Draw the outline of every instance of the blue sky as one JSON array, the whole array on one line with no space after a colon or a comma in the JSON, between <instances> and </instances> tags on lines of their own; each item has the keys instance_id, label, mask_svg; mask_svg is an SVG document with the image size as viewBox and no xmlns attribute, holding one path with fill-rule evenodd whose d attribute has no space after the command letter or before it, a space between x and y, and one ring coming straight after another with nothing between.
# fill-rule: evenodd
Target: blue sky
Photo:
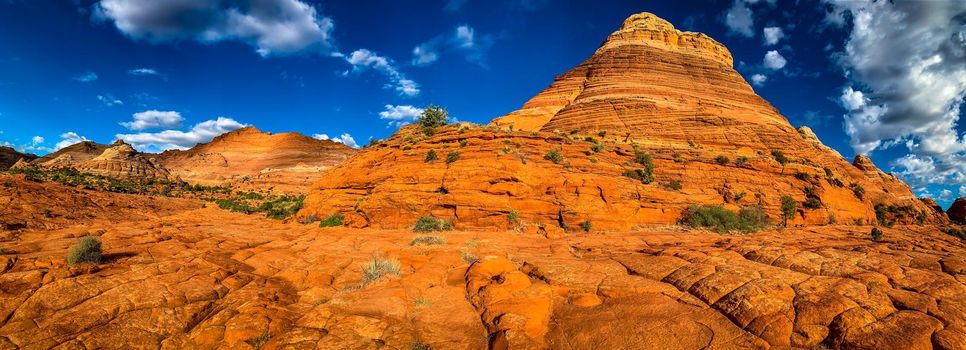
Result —
<instances>
[{"instance_id":1,"label":"blue sky","mask_svg":"<svg viewBox=\"0 0 966 350\"><path fill-rule=\"evenodd\" d=\"M294 131L360 145L372 138L385 138L428 103L443 104L458 120L482 123L513 110L549 84L553 78L583 61L630 14L649 10L683 30L702 31L726 45L735 57L735 68L794 125L810 125L824 142L850 159L857 153L869 153L878 166L909 181L919 194L937 198L943 205L966 193L966 144L959 119L966 83L966 6L961 2L902 2L746 0L708 1L620 1L478 0L402 1L216 0L102 0L46 1L0 0L0 143L39 154L85 138L107 144L120 136L145 151L186 147L245 124L273 132Z\"/></svg>"}]
</instances>

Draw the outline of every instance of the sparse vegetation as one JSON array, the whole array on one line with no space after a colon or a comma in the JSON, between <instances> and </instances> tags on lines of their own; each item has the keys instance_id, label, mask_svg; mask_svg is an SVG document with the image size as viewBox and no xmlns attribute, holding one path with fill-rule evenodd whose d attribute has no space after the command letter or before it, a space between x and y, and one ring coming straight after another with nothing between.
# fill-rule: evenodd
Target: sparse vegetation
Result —
<instances>
[{"instance_id":1,"label":"sparse vegetation","mask_svg":"<svg viewBox=\"0 0 966 350\"><path fill-rule=\"evenodd\" d=\"M860 200L864 200L864 196L866 192L864 188L860 185L854 183L850 186L853 192L854 196Z\"/></svg>"},{"instance_id":2,"label":"sparse vegetation","mask_svg":"<svg viewBox=\"0 0 966 350\"><path fill-rule=\"evenodd\" d=\"M508 212L507 217L509 223L511 224L515 224L519 222L519 212L515 210L512 210Z\"/></svg>"},{"instance_id":3,"label":"sparse vegetation","mask_svg":"<svg viewBox=\"0 0 966 350\"><path fill-rule=\"evenodd\" d=\"M460 158L460 153L458 152L453 151L448 153L445 161L448 165L456 161Z\"/></svg>"},{"instance_id":4,"label":"sparse vegetation","mask_svg":"<svg viewBox=\"0 0 966 350\"><path fill-rule=\"evenodd\" d=\"M883 232L878 228L877 227L873 227L873 228L870 233L870 234L872 241L879 241L881 240L883 236Z\"/></svg>"},{"instance_id":5,"label":"sparse vegetation","mask_svg":"<svg viewBox=\"0 0 966 350\"><path fill-rule=\"evenodd\" d=\"M684 160L680 153L674 153L672 157L673 157L673 161L677 163L683 163L684 161Z\"/></svg>"},{"instance_id":6,"label":"sparse vegetation","mask_svg":"<svg viewBox=\"0 0 966 350\"><path fill-rule=\"evenodd\" d=\"M598 153L604 150L604 146L602 143L596 142L590 147L591 152L596 153Z\"/></svg>"},{"instance_id":7,"label":"sparse vegetation","mask_svg":"<svg viewBox=\"0 0 966 350\"><path fill-rule=\"evenodd\" d=\"M72 248L67 257L66 260L68 264L73 265L79 263L85 263L100 264L102 255L101 244L99 238L92 236L85 236L80 239L76 245Z\"/></svg>"},{"instance_id":8,"label":"sparse vegetation","mask_svg":"<svg viewBox=\"0 0 966 350\"><path fill-rule=\"evenodd\" d=\"M581 229L585 232L590 232L592 229L592 223L590 220L586 220L580 224Z\"/></svg>"},{"instance_id":9,"label":"sparse vegetation","mask_svg":"<svg viewBox=\"0 0 966 350\"><path fill-rule=\"evenodd\" d=\"M731 231L752 232L759 230L767 225L767 216L762 208L755 206L751 206L743 208L737 214L720 206L714 205L694 205L689 207L682 219L682 223L692 227L699 227L708 228L717 232L727 232Z\"/></svg>"},{"instance_id":10,"label":"sparse vegetation","mask_svg":"<svg viewBox=\"0 0 966 350\"><path fill-rule=\"evenodd\" d=\"M438 245L445 244L446 241L445 238L438 236L422 236L414 238L411 242L410 245L414 246L419 245Z\"/></svg>"},{"instance_id":11,"label":"sparse vegetation","mask_svg":"<svg viewBox=\"0 0 966 350\"><path fill-rule=\"evenodd\" d=\"M367 263L363 265L363 278L360 284L364 286L379 279L388 274L399 275L400 269L400 265L398 261L394 259L384 258L377 256L373 256Z\"/></svg>"},{"instance_id":12,"label":"sparse vegetation","mask_svg":"<svg viewBox=\"0 0 966 350\"><path fill-rule=\"evenodd\" d=\"M634 146L635 156L635 161L643 166L643 169L636 170L638 175L637 179L641 180L641 182L645 184L649 184L654 181L654 174L653 176L654 168L653 160L651 155L641 150L636 146L636 145ZM625 172L625 176L628 176L627 172Z\"/></svg>"},{"instance_id":13,"label":"sparse vegetation","mask_svg":"<svg viewBox=\"0 0 966 350\"><path fill-rule=\"evenodd\" d=\"M667 188L676 191L681 190L683 186L682 185L680 181L676 180L672 180L667 184Z\"/></svg>"},{"instance_id":14,"label":"sparse vegetation","mask_svg":"<svg viewBox=\"0 0 966 350\"><path fill-rule=\"evenodd\" d=\"M778 150L773 150L771 153L774 159L784 167L790 160L780 151Z\"/></svg>"},{"instance_id":15,"label":"sparse vegetation","mask_svg":"<svg viewBox=\"0 0 966 350\"><path fill-rule=\"evenodd\" d=\"M948 228L943 228L941 231L946 234L949 235L956 237L962 240L966 240L966 229L947 227Z\"/></svg>"},{"instance_id":16,"label":"sparse vegetation","mask_svg":"<svg viewBox=\"0 0 966 350\"><path fill-rule=\"evenodd\" d=\"M430 345L420 342L416 342L411 345L411 346L410 350L432 350L432 348Z\"/></svg>"},{"instance_id":17,"label":"sparse vegetation","mask_svg":"<svg viewBox=\"0 0 966 350\"><path fill-rule=\"evenodd\" d=\"M304 224L311 224L319 220L318 216L315 214L311 214L299 220L299 223Z\"/></svg>"},{"instance_id":18,"label":"sparse vegetation","mask_svg":"<svg viewBox=\"0 0 966 350\"><path fill-rule=\"evenodd\" d=\"M780 208L782 213L783 225L787 227L788 220L794 216L797 211L798 206L798 202L793 198L787 195L783 195L780 200Z\"/></svg>"},{"instance_id":19,"label":"sparse vegetation","mask_svg":"<svg viewBox=\"0 0 966 350\"><path fill-rule=\"evenodd\" d=\"M447 231L452 229L451 224L447 221L427 216L422 216L416 223L413 229L414 232L430 232Z\"/></svg>"},{"instance_id":20,"label":"sparse vegetation","mask_svg":"<svg viewBox=\"0 0 966 350\"><path fill-rule=\"evenodd\" d=\"M477 256L468 250L464 248L461 252L462 259L468 264L472 264L476 263L479 259Z\"/></svg>"},{"instance_id":21,"label":"sparse vegetation","mask_svg":"<svg viewBox=\"0 0 966 350\"><path fill-rule=\"evenodd\" d=\"M437 127L443 126L448 123L448 112L440 106L430 104L424 108L421 114L417 118L417 120L422 127L425 134L428 136L434 135Z\"/></svg>"},{"instance_id":22,"label":"sparse vegetation","mask_svg":"<svg viewBox=\"0 0 966 350\"><path fill-rule=\"evenodd\" d=\"M748 157L743 156L739 156L735 161L735 165L739 167L743 167L743 166L747 165L749 159L748 158Z\"/></svg>"},{"instance_id":23,"label":"sparse vegetation","mask_svg":"<svg viewBox=\"0 0 966 350\"><path fill-rule=\"evenodd\" d=\"M468 142L466 139L462 139L460 140L459 141L459 146L462 148L467 146Z\"/></svg>"},{"instance_id":24,"label":"sparse vegetation","mask_svg":"<svg viewBox=\"0 0 966 350\"><path fill-rule=\"evenodd\" d=\"M438 156L435 150L429 150L426 154L424 161L424 162L428 163L436 161L438 158Z\"/></svg>"},{"instance_id":25,"label":"sparse vegetation","mask_svg":"<svg viewBox=\"0 0 966 350\"><path fill-rule=\"evenodd\" d=\"M715 158L715 162L720 165L725 165L729 163L731 161L730 160L727 156L721 155L720 155Z\"/></svg>"},{"instance_id":26,"label":"sparse vegetation","mask_svg":"<svg viewBox=\"0 0 966 350\"><path fill-rule=\"evenodd\" d=\"M340 214L334 214L321 221L319 225L321 227L334 227L343 226L344 216Z\"/></svg>"},{"instance_id":27,"label":"sparse vegetation","mask_svg":"<svg viewBox=\"0 0 966 350\"><path fill-rule=\"evenodd\" d=\"M215 199L214 202L222 209L245 214L251 214L259 212L263 212L269 217L275 219L283 219L294 215L300 210L303 204L305 196L282 195L283 196L272 196L265 198L268 199L257 206L252 206L245 200L238 198L233 198Z\"/></svg>"},{"instance_id":28,"label":"sparse vegetation","mask_svg":"<svg viewBox=\"0 0 966 350\"><path fill-rule=\"evenodd\" d=\"M556 148L549 151L545 154L544 159L548 160L554 163L554 164L558 164L564 160L564 158L559 148Z\"/></svg>"}]
</instances>

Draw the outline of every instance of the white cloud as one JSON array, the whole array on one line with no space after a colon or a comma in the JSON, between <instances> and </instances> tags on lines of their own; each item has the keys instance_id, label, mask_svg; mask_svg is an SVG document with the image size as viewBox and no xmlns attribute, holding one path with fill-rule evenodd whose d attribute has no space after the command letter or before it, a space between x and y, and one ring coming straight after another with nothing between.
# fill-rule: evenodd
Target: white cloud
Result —
<instances>
[{"instance_id":1,"label":"white cloud","mask_svg":"<svg viewBox=\"0 0 966 350\"><path fill-rule=\"evenodd\" d=\"M775 50L770 50L772 51L768 51L764 57L763 62L764 67L773 70L778 70L784 67L787 62L785 58L779 53Z\"/></svg>"},{"instance_id":2,"label":"white cloud","mask_svg":"<svg viewBox=\"0 0 966 350\"><path fill-rule=\"evenodd\" d=\"M850 31L843 52L838 54L839 62L852 86L861 87L860 96L842 104L849 110L845 117L844 127L851 139L851 146L859 154L894 145L904 144L910 154L893 162L903 179L915 184L959 184L966 179L966 141L957 128L966 91L966 28L963 21L966 11L966 1L893 2L889 1L827 1L831 10L825 21ZM929 164L934 167L934 174L924 173L921 164ZM852 19L851 28L847 28L848 17Z\"/></svg>"},{"instance_id":3,"label":"white cloud","mask_svg":"<svg viewBox=\"0 0 966 350\"><path fill-rule=\"evenodd\" d=\"M938 200L943 201L949 201L953 199L953 194L952 190L947 189L943 189L940 193Z\"/></svg>"},{"instance_id":4,"label":"white cloud","mask_svg":"<svg viewBox=\"0 0 966 350\"><path fill-rule=\"evenodd\" d=\"M359 148L359 146L351 135L347 133L344 133L339 136L331 138L326 134L317 134L313 135L313 138L324 140L330 140L336 142L342 143L349 147L354 148Z\"/></svg>"},{"instance_id":5,"label":"white cloud","mask_svg":"<svg viewBox=\"0 0 966 350\"><path fill-rule=\"evenodd\" d=\"M60 136L62 140L57 143L54 147L54 150L59 150L65 147L84 141L89 141L86 137L79 135L74 132L70 131L62 134Z\"/></svg>"},{"instance_id":6,"label":"white cloud","mask_svg":"<svg viewBox=\"0 0 966 350\"><path fill-rule=\"evenodd\" d=\"M248 0L232 1L210 0L102 0L96 5L95 18L110 20L123 33L133 38L157 42L190 39L205 43L224 41L239 41L252 45L261 56L292 54L305 51L331 53L334 47L332 35L334 23L330 18L319 15L314 6L298 0Z\"/></svg>"},{"instance_id":7,"label":"white cloud","mask_svg":"<svg viewBox=\"0 0 966 350\"><path fill-rule=\"evenodd\" d=\"M778 43L782 39L786 36L785 35L781 27L767 27L763 29L763 35L766 45L774 45Z\"/></svg>"},{"instance_id":8,"label":"white cloud","mask_svg":"<svg viewBox=\"0 0 966 350\"><path fill-rule=\"evenodd\" d=\"M114 96L110 94L106 94L104 95L98 95L96 98L103 104L108 107L116 106L117 105L123 105L123 101L120 100L114 97Z\"/></svg>"},{"instance_id":9,"label":"white cloud","mask_svg":"<svg viewBox=\"0 0 966 350\"><path fill-rule=\"evenodd\" d=\"M840 97L840 101L843 107L850 111L859 109L863 107L867 103L867 99L865 98L863 92L854 90L851 86L844 89Z\"/></svg>"},{"instance_id":10,"label":"white cloud","mask_svg":"<svg viewBox=\"0 0 966 350\"><path fill-rule=\"evenodd\" d=\"M124 122L118 123L128 129L138 131L147 129L162 128L178 128L182 126L183 118L178 111L167 111L149 110L132 114L133 121L129 122Z\"/></svg>"},{"instance_id":11,"label":"white cloud","mask_svg":"<svg viewBox=\"0 0 966 350\"><path fill-rule=\"evenodd\" d=\"M412 64L418 66L425 66L436 62L439 58L442 51L453 51L458 52L463 55L466 60L480 65L486 68L485 59L486 54L495 41L495 37L489 34L481 35L477 35L475 29L467 25L458 25L451 34L443 34L416 46L413 50L413 55Z\"/></svg>"},{"instance_id":12,"label":"white cloud","mask_svg":"<svg viewBox=\"0 0 966 350\"><path fill-rule=\"evenodd\" d=\"M344 58L352 67L352 72L361 72L370 69L374 70L383 74L389 78L390 82L386 87L394 89L402 95L411 97L419 94L420 92L418 84L412 80L408 79L395 67L394 62L390 59L379 55L366 49L359 49L344 57ZM348 71L343 74L348 74Z\"/></svg>"},{"instance_id":13,"label":"white cloud","mask_svg":"<svg viewBox=\"0 0 966 350\"><path fill-rule=\"evenodd\" d=\"M33 145L37 145L42 143L46 140L42 137L40 136L34 136L33 138L32 136L31 142Z\"/></svg>"},{"instance_id":14,"label":"white cloud","mask_svg":"<svg viewBox=\"0 0 966 350\"><path fill-rule=\"evenodd\" d=\"M414 122L419 115L423 112L422 108L415 107L411 105L395 105L387 104L384 111L379 112L380 119L389 120L389 126L402 126Z\"/></svg>"},{"instance_id":15,"label":"white cloud","mask_svg":"<svg viewBox=\"0 0 966 350\"><path fill-rule=\"evenodd\" d=\"M752 74L751 79L752 83L757 86L762 86L767 79L766 75L760 74Z\"/></svg>"},{"instance_id":16,"label":"white cloud","mask_svg":"<svg viewBox=\"0 0 966 350\"><path fill-rule=\"evenodd\" d=\"M136 68L138 69L133 69L128 71L129 74L139 76L159 75L159 74L155 69L147 68Z\"/></svg>"},{"instance_id":17,"label":"white cloud","mask_svg":"<svg viewBox=\"0 0 966 350\"><path fill-rule=\"evenodd\" d=\"M122 134L116 135L116 138L125 141L141 151L160 151L172 149L186 149L195 146L196 144L210 141L214 137L233 130L248 126L233 119L222 117L218 117L217 119L205 121L194 125L189 131L171 130L166 130L154 133Z\"/></svg>"},{"instance_id":18,"label":"white cloud","mask_svg":"<svg viewBox=\"0 0 966 350\"><path fill-rule=\"evenodd\" d=\"M966 185L961 185L959 188L959 197L966 197Z\"/></svg>"},{"instance_id":19,"label":"white cloud","mask_svg":"<svg viewBox=\"0 0 966 350\"><path fill-rule=\"evenodd\" d=\"M731 32L737 33L746 37L754 37L754 21L753 14L748 5L748 2L744 0L735 0L730 8L726 11L724 19L727 26Z\"/></svg>"},{"instance_id":20,"label":"white cloud","mask_svg":"<svg viewBox=\"0 0 966 350\"><path fill-rule=\"evenodd\" d=\"M96 80L99 78L97 74L93 72L89 71L88 71L73 77L74 80L87 83L87 82L91 82Z\"/></svg>"}]
</instances>

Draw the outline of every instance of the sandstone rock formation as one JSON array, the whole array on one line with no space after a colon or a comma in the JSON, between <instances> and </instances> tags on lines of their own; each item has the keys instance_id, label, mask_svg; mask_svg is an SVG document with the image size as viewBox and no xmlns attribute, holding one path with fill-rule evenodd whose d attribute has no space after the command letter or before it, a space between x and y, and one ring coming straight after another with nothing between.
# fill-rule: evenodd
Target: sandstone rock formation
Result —
<instances>
[{"instance_id":1,"label":"sandstone rock formation","mask_svg":"<svg viewBox=\"0 0 966 350\"><path fill-rule=\"evenodd\" d=\"M586 222L598 229L629 230L645 225L675 224L691 204L720 204L732 209L759 204L777 221L781 197L788 194L802 204L790 224L868 223L876 220L874 207L878 204L907 208L916 215L904 217L899 223L912 223L917 216L936 223L944 218L921 202L903 182L879 170L866 157L857 157L853 165L821 143L809 128L794 128L733 69L729 51L704 34L683 32L650 13L632 15L588 60L558 78L520 110L494 120L489 127L449 126L427 138L416 126L405 127L380 145L370 147L320 178L307 198L301 216L343 214L351 225L393 228L411 226L420 216L437 216L464 228L519 228L546 232L577 229ZM644 153L653 159L654 182L647 183L622 175L648 167L637 160ZM426 162L430 150L438 154L438 161ZM455 153L453 161L443 161L451 153Z\"/></svg>"},{"instance_id":2,"label":"sandstone rock formation","mask_svg":"<svg viewBox=\"0 0 966 350\"><path fill-rule=\"evenodd\" d=\"M70 168L86 173L114 178L141 182L164 181L178 181L177 177L172 175L162 166L158 164L155 155L145 154L137 151L130 145L118 139L116 142L110 145L102 145L86 141L69 146L43 157L39 158L28 164L22 162L14 167L27 168L33 167L47 169Z\"/></svg>"},{"instance_id":3,"label":"sandstone rock formation","mask_svg":"<svg viewBox=\"0 0 966 350\"><path fill-rule=\"evenodd\" d=\"M966 243L928 227L883 228L883 240L872 243L868 237L869 226L833 226L764 231L753 235L696 234L662 231L572 235L553 240L510 232L446 232L444 244L413 246L410 230L356 230L289 223L197 206L108 224L108 209L77 218L73 226L49 230L21 230L0 239L0 349L20 348L307 349L734 349L800 348L861 349L963 349L966 344ZM63 258L79 238L90 234L101 238L105 254L101 265L66 266ZM399 270L363 285L363 268L375 256L398 260ZM119 195L121 207L144 196ZM63 192L52 185L45 191Z\"/></svg>"},{"instance_id":4,"label":"sandstone rock formation","mask_svg":"<svg viewBox=\"0 0 966 350\"><path fill-rule=\"evenodd\" d=\"M211 142L199 144L189 150L173 150L162 153L160 157L162 164L173 173L188 183L208 185L231 185L242 188L269 189L280 192L300 192L304 193L309 184L317 178L319 172L341 163L354 154L355 150L342 144L331 141L314 139L298 133L286 133L274 134L262 132L253 127L246 127L215 137Z\"/></svg>"},{"instance_id":5,"label":"sandstone rock formation","mask_svg":"<svg viewBox=\"0 0 966 350\"><path fill-rule=\"evenodd\" d=\"M30 161L37 158L37 155L21 153L10 147L0 146L0 170L6 170L19 161Z\"/></svg>"},{"instance_id":6,"label":"sandstone rock formation","mask_svg":"<svg viewBox=\"0 0 966 350\"><path fill-rule=\"evenodd\" d=\"M950 220L957 223L966 225L966 198L962 197L956 199L951 206L947 210L946 214Z\"/></svg>"}]
</instances>

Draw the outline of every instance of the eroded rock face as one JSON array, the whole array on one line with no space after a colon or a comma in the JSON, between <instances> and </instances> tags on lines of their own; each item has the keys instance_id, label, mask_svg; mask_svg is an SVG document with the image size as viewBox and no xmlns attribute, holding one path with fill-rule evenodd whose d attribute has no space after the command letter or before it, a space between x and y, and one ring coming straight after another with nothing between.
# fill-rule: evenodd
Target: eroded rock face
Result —
<instances>
[{"instance_id":1,"label":"eroded rock face","mask_svg":"<svg viewBox=\"0 0 966 350\"><path fill-rule=\"evenodd\" d=\"M177 177L172 175L156 161L156 155L147 154L139 152L130 145L120 139L110 145L102 145L88 141L81 142L64 148L58 151L37 159L29 163L19 163L14 167L25 168L38 168L47 169L70 168L86 173L120 179L142 182L165 181L178 181Z\"/></svg>"},{"instance_id":2,"label":"eroded rock face","mask_svg":"<svg viewBox=\"0 0 966 350\"><path fill-rule=\"evenodd\" d=\"M946 213L950 220L957 223L962 224L966 224L966 198L957 198L953 203L947 211Z\"/></svg>"},{"instance_id":3,"label":"eroded rock face","mask_svg":"<svg viewBox=\"0 0 966 350\"><path fill-rule=\"evenodd\" d=\"M709 348L962 349L966 343L966 244L929 226L883 228L883 240L873 243L868 239L869 226L834 226L771 230L752 235L699 234L654 230L646 232L566 235L558 239L508 232L447 232L441 245L412 245L413 233L408 230L366 230L326 228L227 212L213 207L197 207L107 224L104 210L74 221L73 226L48 230L23 230L0 241L0 348L243 348L410 349L420 344L437 349L705 349ZM65 266L64 257L79 236L98 235L104 246L105 260L97 266ZM399 275L388 274L362 285L364 266L375 256L399 262ZM101 194L118 198L147 198L142 196Z\"/></svg>"},{"instance_id":4,"label":"eroded rock face","mask_svg":"<svg viewBox=\"0 0 966 350\"><path fill-rule=\"evenodd\" d=\"M253 127L246 127L218 136L208 143L200 144L188 150L173 150L162 153L160 157L161 163L173 173L185 181L193 184L216 185L230 185L241 188L270 189L281 192L304 192L308 185L317 178L318 173L341 163L354 154L355 150L342 144L326 140L318 140L296 133L273 134L262 132Z\"/></svg>"},{"instance_id":5,"label":"eroded rock face","mask_svg":"<svg viewBox=\"0 0 966 350\"><path fill-rule=\"evenodd\" d=\"M631 16L587 61L561 76L518 111L492 121L490 128L450 126L427 138L415 127L404 128L377 147L369 147L344 165L322 175L310 193L301 216L343 214L356 226L407 227L421 216L438 216L464 228L519 227L519 222L510 223L511 213L519 214L523 223L539 230L575 230L587 220L600 229L628 230L643 225L675 224L684 210L692 204L720 204L733 209L749 205L761 205L777 222L780 198L787 194L801 203L812 197L811 208L801 205L791 224L865 223L875 220L874 206L878 204L906 207L933 222L944 218L922 203L902 181L877 169L867 158L857 158L854 166L823 144L808 127L796 129L754 91L732 67L730 55L724 47L703 34L676 31L669 23L647 13ZM655 181L645 184L623 175L646 167L637 163L634 148L653 157ZM558 150L562 160L557 164L544 158L553 150ZM436 151L439 161L425 162L429 150ZM454 151L459 159L448 163L443 160Z\"/></svg>"},{"instance_id":6,"label":"eroded rock face","mask_svg":"<svg viewBox=\"0 0 966 350\"><path fill-rule=\"evenodd\" d=\"M0 146L0 170L5 170L9 168L18 162L23 161L28 162L38 157L36 155L30 154L21 153L10 147Z\"/></svg>"},{"instance_id":7,"label":"eroded rock face","mask_svg":"<svg viewBox=\"0 0 966 350\"><path fill-rule=\"evenodd\" d=\"M99 144L91 141L83 141L78 143L65 147L57 151L33 160L31 164L40 166L51 167L70 167L77 163L87 161L96 157L109 147L108 145Z\"/></svg>"}]
</instances>

